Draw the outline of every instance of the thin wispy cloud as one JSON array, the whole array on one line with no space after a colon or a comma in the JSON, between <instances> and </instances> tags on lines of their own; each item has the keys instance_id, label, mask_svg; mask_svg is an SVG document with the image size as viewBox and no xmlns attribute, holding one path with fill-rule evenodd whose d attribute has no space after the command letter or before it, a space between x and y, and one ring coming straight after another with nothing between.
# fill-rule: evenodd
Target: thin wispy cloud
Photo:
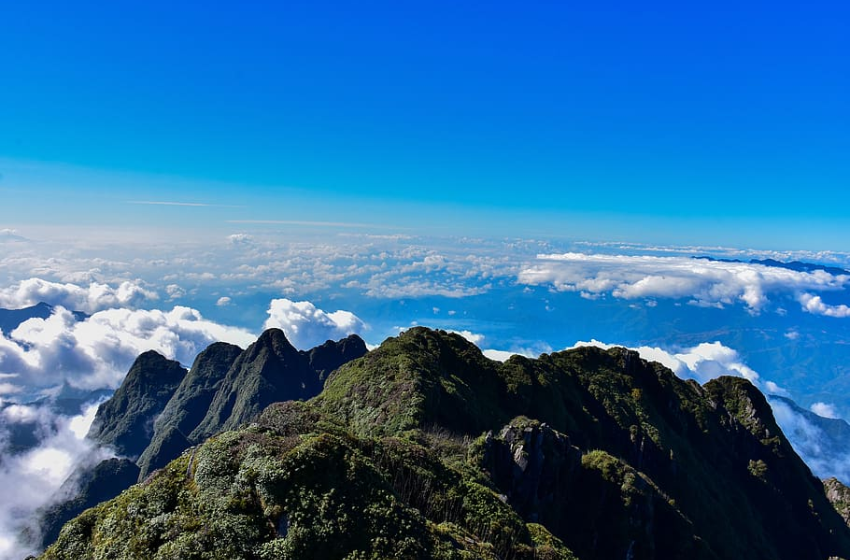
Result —
<instances>
[{"instance_id":1,"label":"thin wispy cloud","mask_svg":"<svg viewBox=\"0 0 850 560\"><path fill-rule=\"evenodd\" d=\"M228 220L227 223L238 224L265 225L290 225L312 227L330 227L353 228L390 229L411 229L394 225L382 224L347 222L315 221L287 220Z\"/></svg>"},{"instance_id":2,"label":"thin wispy cloud","mask_svg":"<svg viewBox=\"0 0 850 560\"><path fill-rule=\"evenodd\" d=\"M139 200L126 201L127 204L142 205L165 206L190 207L200 207L204 208L208 207L213 208L244 208L245 206L236 205L216 204L197 202L164 201Z\"/></svg>"}]
</instances>

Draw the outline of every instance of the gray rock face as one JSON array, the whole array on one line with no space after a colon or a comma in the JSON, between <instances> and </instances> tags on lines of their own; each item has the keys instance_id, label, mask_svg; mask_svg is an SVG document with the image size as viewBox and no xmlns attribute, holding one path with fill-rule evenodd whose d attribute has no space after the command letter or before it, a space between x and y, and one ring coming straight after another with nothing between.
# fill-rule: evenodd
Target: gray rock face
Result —
<instances>
[{"instance_id":1,"label":"gray rock face","mask_svg":"<svg viewBox=\"0 0 850 560\"><path fill-rule=\"evenodd\" d=\"M827 497L837 511L850 526L850 489L834 477L824 481L824 488Z\"/></svg>"},{"instance_id":2,"label":"gray rock face","mask_svg":"<svg viewBox=\"0 0 850 560\"><path fill-rule=\"evenodd\" d=\"M497 438L489 434L485 442L485 466L496 484L504 493L508 501L524 519L535 523L540 519L541 508L549 507L557 501L568 498L562 493L569 485L565 483L576 475L581 467L581 450L571 445L567 435L556 432L544 423L527 421L512 423L504 427Z\"/></svg>"}]
</instances>

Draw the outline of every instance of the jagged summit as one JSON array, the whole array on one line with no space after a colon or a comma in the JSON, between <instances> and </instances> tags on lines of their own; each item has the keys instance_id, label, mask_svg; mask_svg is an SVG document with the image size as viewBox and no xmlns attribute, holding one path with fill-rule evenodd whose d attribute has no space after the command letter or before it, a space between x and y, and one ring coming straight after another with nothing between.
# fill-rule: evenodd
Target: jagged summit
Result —
<instances>
[{"instance_id":1,"label":"jagged summit","mask_svg":"<svg viewBox=\"0 0 850 560\"><path fill-rule=\"evenodd\" d=\"M306 353L311 367L317 372L322 380L326 379L327 375L345 363L366 354L368 350L364 341L357 334L352 334L338 341L329 340L322 344L310 350Z\"/></svg>"},{"instance_id":2,"label":"jagged summit","mask_svg":"<svg viewBox=\"0 0 850 560\"><path fill-rule=\"evenodd\" d=\"M309 398L317 394L322 389L322 383L317 372L311 368L307 357L292 346L286 338L282 330L274 328L267 330L235 360L222 382L204 418L189 436L189 440L201 440L225 429L234 429L258 415L265 407L274 402Z\"/></svg>"},{"instance_id":3,"label":"jagged summit","mask_svg":"<svg viewBox=\"0 0 850 560\"><path fill-rule=\"evenodd\" d=\"M144 450L153 433L153 422L162 411L187 373L178 362L168 359L152 350L143 353L135 360L122 384L112 397L99 407L88 436L102 444L112 446L119 455L134 458L138 457Z\"/></svg>"},{"instance_id":4,"label":"jagged summit","mask_svg":"<svg viewBox=\"0 0 850 560\"><path fill-rule=\"evenodd\" d=\"M189 435L195 430L205 417L230 368L242 352L240 347L227 343L219 342L211 345L197 356L191 368L156 420L154 426L154 434L138 461L141 471L139 476L143 480L151 471L162 467L192 445Z\"/></svg>"},{"instance_id":5,"label":"jagged summit","mask_svg":"<svg viewBox=\"0 0 850 560\"><path fill-rule=\"evenodd\" d=\"M747 557L780 560L850 557L850 529L826 498L823 487L789 446L762 394L744 378L720 378L704 385L679 379L670 370L624 349L583 348L547 354L535 360L516 356L503 363L492 361L459 335L416 327L341 366L329 375L320 394L309 400L298 400L305 386L269 388L277 395L296 395L270 404L260 384L303 379L311 369L307 355L293 351L281 333L269 332L233 361L212 402L233 402L230 411L265 409L241 427L219 424L226 430L205 441L114 500L89 511L67 525L44 558L77 558L95 554L119 558L208 556L218 558L548 558L719 559Z\"/></svg>"}]
</instances>

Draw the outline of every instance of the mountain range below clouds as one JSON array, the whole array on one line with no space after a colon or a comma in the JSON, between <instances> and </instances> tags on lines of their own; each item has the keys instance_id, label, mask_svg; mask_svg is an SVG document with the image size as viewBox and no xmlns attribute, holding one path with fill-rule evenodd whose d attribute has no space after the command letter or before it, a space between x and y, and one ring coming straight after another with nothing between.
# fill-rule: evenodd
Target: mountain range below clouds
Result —
<instances>
[{"instance_id":1,"label":"mountain range below clouds","mask_svg":"<svg viewBox=\"0 0 850 560\"><path fill-rule=\"evenodd\" d=\"M818 270L826 272L833 275L850 275L850 271L837 267L820 264L797 261L784 262L773 259L752 259L745 261L738 259L725 259L706 256L695 256L694 259L711 261L716 262L757 264L767 266L786 269L801 272L810 272Z\"/></svg>"},{"instance_id":2,"label":"mountain range below clouds","mask_svg":"<svg viewBox=\"0 0 850 560\"><path fill-rule=\"evenodd\" d=\"M793 442L795 450L804 460L816 475L824 479L835 477L845 482L850 481L850 424L842 418L828 418L801 407L791 399L776 395L769 395L768 399L778 422L789 439Z\"/></svg>"},{"instance_id":3,"label":"mountain range below clouds","mask_svg":"<svg viewBox=\"0 0 850 560\"><path fill-rule=\"evenodd\" d=\"M245 236L229 254L229 271L189 269L197 284L177 275L83 282L26 278L0 290L0 301L20 307L0 315L9 319L0 342L0 440L5 450L0 475L7 484L81 495L57 503L46 494L35 501L18 492L15 501L18 513L54 507L60 520L166 465L188 446L198 446L221 429L234 430L270 403L251 396L254 387L267 387L267 377L254 359L242 358L245 370L235 362L258 338L259 328L281 328L288 343L277 342L293 371L324 378L340 364L319 364L309 354L325 341L357 332L371 347L420 323L459 333L502 361L517 353L532 358L593 339L670 356L675 373L702 383L721 375L744 375L764 391L788 397L801 406L790 407L772 398L773 415L793 447L818 477L845 477L847 461L821 426L805 413L812 406L823 414L846 418L850 409L850 326L838 315L846 302L846 277L827 267L808 271L747 262L698 261L685 254L630 254L550 252L558 247L531 243L493 244L469 247L416 248L416 239L366 239L370 248L354 243L341 247L280 245ZM140 355L162 364L173 363L173 384L156 398L130 398L101 417L117 418L132 410L139 418L100 424L91 431L107 448L83 437L96 414L86 406L115 393L119 398ZM7 528L18 526L22 516L0 511L0 551ZM322 387L302 378L305 393L273 398L306 398ZM123 446L122 432L138 442L115 458L113 445ZM40 475L31 466L49 457L55 468ZM797 289L821 300L821 308L805 305ZM312 301L279 297L281 289L292 295L304 289ZM265 274L279 277L275 288L262 284ZM45 305L31 304L44 295ZM158 267L173 266L166 258Z\"/></svg>"},{"instance_id":4,"label":"mountain range below clouds","mask_svg":"<svg viewBox=\"0 0 850 560\"><path fill-rule=\"evenodd\" d=\"M55 311L55 306L43 302L39 302L32 306L16 309L8 309L0 308L0 330L4 333L9 333L20 326L24 321L34 318L45 319L49 318ZM72 314L77 321L85 320L88 316L84 313L79 311L73 311Z\"/></svg>"},{"instance_id":5,"label":"mountain range below clouds","mask_svg":"<svg viewBox=\"0 0 850 560\"><path fill-rule=\"evenodd\" d=\"M132 463L110 460L79 478L85 499L75 498L48 513L50 536L59 538L40 558L167 556L342 558L354 555L415 558L578 558L705 559L746 557L799 559L850 556L850 529L777 425L768 401L747 379L724 376L702 384L677 378L672 371L623 348L583 347L530 359L515 355L503 363L490 360L461 335L415 327L369 351L358 338L350 338L306 352L294 350L280 330L268 330L244 352L216 343L200 354L189 372L153 353L141 355L112 399L101 405L89 436L134 456L141 450L142 482L72 520L57 534L57 517L104 498L94 490L111 485L118 491ZM831 495L843 496L840 483L830 482ZM276 393L282 402L257 400Z\"/></svg>"}]
</instances>

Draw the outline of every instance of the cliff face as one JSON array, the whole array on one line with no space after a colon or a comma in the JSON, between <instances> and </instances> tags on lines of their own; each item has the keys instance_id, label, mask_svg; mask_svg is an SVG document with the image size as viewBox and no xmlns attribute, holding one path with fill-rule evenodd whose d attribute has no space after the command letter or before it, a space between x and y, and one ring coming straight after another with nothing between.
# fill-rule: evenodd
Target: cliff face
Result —
<instances>
[{"instance_id":1,"label":"cliff face","mask_svg":"<svg viewBox=\"0 0 850 560\"><path fill-rule=\"evenodd\" d=\"M149 351L140 355L131 367L123 383L112 397L99 407L88 436L102 444L112 446L117 454L135 459L142 453L153 435L154 421L174 394L187 372L178 362L166 359L155 351Z\"/></svg>"},{"instance_id":2,"label":"cliff face","mask_svg":"<svg viewBox=\"0 0 850 560\"><path fill-rule=\"evenodd\" d=\"M835 478L831 478L824 481L824 488L828 499L832 503L836 510L849 525L850 523L850 489Z\"/></svg>"},{"instance_id":3,"label":"cliff face","mask_svg":"<svg viewBox=\"0 0 850 560\"><path fill-rule=\"evenodd\" d=\"M140 475L142 481L151 471L164 466L193 444L188 435L202 422L221 387L229 370L242 352L242 348L226 343L215 343L200 353L196 358L191 368L155 422L153 436L139 459Z\"/></svg>"},{"instance_id":4,"label":"cliff face","mask_svg":"<svg viewBox=\"0 0 850 560\"><path fill-rule=\"evenodd\" d=\"M515 357L502 364L487 359L461 336L417 327L383 343L381 347L336 369L314 400L268 404L252 425L217 434L116 499L90 510L68 524L43 558L135 557L276 558L559 558L699 559L704 558L823 559L833 556L850 557L850 530L780 431L763 396L743 378L721 378L703 386L676 378L670 371L627 350L586 348L540 356L537 360ZM228 373L288 352L271 338L251 360L236 360Z\"/></svg>"}]
</instances>

